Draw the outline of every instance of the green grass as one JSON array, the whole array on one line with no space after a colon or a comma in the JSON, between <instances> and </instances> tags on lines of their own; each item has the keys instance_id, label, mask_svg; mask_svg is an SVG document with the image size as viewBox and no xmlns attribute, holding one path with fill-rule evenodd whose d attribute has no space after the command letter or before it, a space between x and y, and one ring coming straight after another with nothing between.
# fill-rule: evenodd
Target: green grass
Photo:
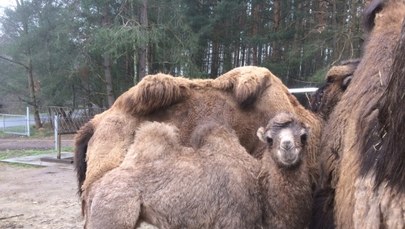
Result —
<instances>
[{"instance_id":1,"label":"green grass","mask_svg":"<svg viewBox=\"0 0 405 229\"><path fill-rule=\"evenodd\" d=\"M40 129L36 129L35 127L31 127L30 130L31 137L35 138L42 137L49 137L54 135L53 129L49 127L45 127Z\"/></svg>"},{"instance_id":2,"label":"green grass","mask_svg":"<svg viewBox=\"0 0 405 229\"><path fill-rule=\"evenodd\" d=\"M7 162L1 162L0 160L0 166L4 165L6 166L10 166L22 168L43 168L43 166L35 165L25 164L21 163Z\"/></svg>"},{"instance_id":3,"label":"green grass","mask_svg":"<svg viewBox=\"0 0 405 229\"><path fill-rule=\"evenodd\" d=\"M11 158L27 156L31 156L45 154L56 153L54 149L50 150L46 150L28 149L25 149L21 150L12 150L0 151L0 160L8 159ZM62 152L64 151L71 152L73 151L73 147L62 147Z\"/></svg>"}]
</instances>

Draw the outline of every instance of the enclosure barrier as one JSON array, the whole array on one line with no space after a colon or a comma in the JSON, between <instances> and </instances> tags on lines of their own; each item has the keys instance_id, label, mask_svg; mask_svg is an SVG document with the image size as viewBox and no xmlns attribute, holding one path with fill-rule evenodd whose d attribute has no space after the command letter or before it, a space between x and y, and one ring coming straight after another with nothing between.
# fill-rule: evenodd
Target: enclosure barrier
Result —
<instances>
[{"instance_id":1,"label":"enclosure barrier","mask_svg":"<svg viewBox=\"0 0 405 229\"><path fill-rule=\"evenodd\" d=\"M294 88L288 89L290 93L307 93L314 92L319 88L311 87L309 88Z\"/></svg>"},{"instance_id":2,"label":"enclosure barrier","mask_svg":"<svg viewBox=\"0 0 405 229\"><path fill-rule=\"evenodd\" d=\"M1 130L3 132L9 134L21 135L30 136L30 118L29 107L26 108L26 114L24 115L8 114L1 114L0 112Z\"/></svg>"},{"instance_id":3,"label":"enclosure barrier","mask_svg":"<svg viewBox=\"0 0 405 229\"><path fill-rule=\"evenodd\" d=\"M48 109L50 120L52 126L54 131L54 135L55 149L57 153L57 159L60 160L61 158L61 136L68 134L75 134L80 128L97 114L102 112L106 109L100 108L77 108L63 107L50 106Z\"/></svg>"}]
</instances>

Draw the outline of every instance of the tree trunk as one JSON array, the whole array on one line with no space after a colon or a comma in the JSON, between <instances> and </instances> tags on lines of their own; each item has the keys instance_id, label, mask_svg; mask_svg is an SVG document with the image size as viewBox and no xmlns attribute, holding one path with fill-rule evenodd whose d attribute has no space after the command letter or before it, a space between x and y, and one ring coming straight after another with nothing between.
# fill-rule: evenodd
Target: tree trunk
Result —
<instances>
[{"instance_id":1,"label":"tree trunk","mask_svg":"<svg viewBox=\"0 0 405 229\"><path fill-rule=\"evenodd\" d=\"M147 72L147 52L148 48L146 43L145 46L138 49L138 76L139 81L143 79L142 78L146 76ZM148 25L147 8L147 0L143 0L139 9L139 22L142 27L145 31L148 29Z\"/></svg>"},{"instance_id":2,"label":"tree trunk","mask_svg":"<svg viewBox=\"0 0 405 229\"><path fill-rule=\"evenodd\" d=\"M105 81L107 96L108 107L111 107L113 104L115 100L113 92L112 78L111 69L111 59L109 54L105 53L103 55L103 65L104 69Z\"/></svg>"},{"instance_id":3,"label":"tree trunk","mask_svg":"<svg viewBox=\"0 0 405 229\"><path fill-rule=\"evenodd\" d=\"M26 52L28 59L28 64L26 67L28 79L28 85L30 97L31 101L29 102L32 106L34 111L34 115L35 125L37 129L41 128L42 126L41 120L40 120L38 104L36 96L36 92L35 88L33 72L32 57L31 47L27 46ZM23 31L26 37L30 36L29 35L29 31L28 22L29 19L25 14L22 22L23 26ZM16 3L17 3L17 7L26 5L25 4L22 0L20 2L17 0Z\"/></svg>"},{"instance_id":4,"label":"tree trunk","mask_svg":"<svg viewBox=\"0 0 405 229\"><path fill-rule=\"evenodd\" d=\"M115 100L113 92L112 76L111 71L111 59L110 55L106 52L102 55L103 59L104 77L105 81L106 89L106 91L108 106L108 108L112 106ZM103 9L102 26L104 27L108 27L110 26L110 22L109 7L108 2L106 2Z\"/></svg>"},{"instance_id":5,"label":"tree trunk","mask_svg":"<svg viewBox=\"0 0 405 229\"><path fill-rule=\"evenodd\" d=\"M281 0L275 0L274 3L274 11L273 16L274 24L274 28L273 32L276 34L279 33L281 18ZM281 54L280 41L279 43L276 39L273 43L272 48L272 54L271 52L272 61L278 62L281 58Z\"/></svg>"},{"instance_id":6,"label":"tree trunk","mask_svg":"<svg viewBox=\"0 0 405 229\"><path fill-rule=\"evenodd\" d=\"M256 2L253 7L252 10L253 22L252 27L251 36L255 41L258 35L260 19L260 4ZM258 53L257 48L258 44L255 42L251 42L252 50L252 60L251 64L254 65L258 65L257 57Z\"/></svg>"},{"instance_id":7,"label":"tree trunk","mask_svg":"<svg viewBox=\"0 0 405 229\"><path fill-rule=\"evenodd\" d=\"M316 29L317 29L319 33L323 32L326 26L326 18L328 10L328 1L324 0L318 0L317 2L318 8L316 13L315 14L316 23L317 23Z\"/></svg>"},{"instance_id":8,"label":"tree trunk","mask_svg":"<svg viewBox=\"0 0 405 229\"><path fill-rule=\"evenodd\" d=\"M219 61L219 46L218 41L212 41L212 54L211 52L212 57L211 59L212 61L210 71L210 78L215 79L218 75L218 71L219 65L218 67Z\"/></svg>"},{"instance_id":9,"label":"tree trunk","mask_svg":"<svg viewBox=\"0 0 405 229\"><path fill-rule=\"evenodd\" d=\"M38 104L36 96L36 92L34 82L33 70L31 54L31 50L29 48L28 53L28 67L27 71L28 75L28 81L30 93L31 101L34 112L34 116L35 124L36 128L38 129L42 127L42 124L40 118Z\"/></svg>"},{"instance_id":10,"label":"tree trunk","mask_svg":"<svg viewBox=\"0 0 405 229\"><path fill-rule=\"evenodd\" d=\"M337 11L336 0L333 0L332 3L332 27L335 31L338 31L337 22ZM338 33L336 32L333 35L333 60L338 60L339 52L338 43L337 45L338 37Z\"/></svg>"}]
</instances>

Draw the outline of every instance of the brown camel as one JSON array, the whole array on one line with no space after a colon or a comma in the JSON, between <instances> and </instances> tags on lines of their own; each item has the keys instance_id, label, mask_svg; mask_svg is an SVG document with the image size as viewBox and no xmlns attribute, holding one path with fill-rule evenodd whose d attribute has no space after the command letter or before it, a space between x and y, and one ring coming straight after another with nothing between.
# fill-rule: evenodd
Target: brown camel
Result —
<instances>
[{"instance_id":1,"label":"brown camel","mask_svg":"<svg viewBox=\"0 0 405 229\"><path fill-rule=\"evenodd\" d=\"M405 16L405 0L391 0L381 1L374 0L364 10L364 19L368 33L362 57L354 74L351 83L331 114L322 134L321 147L322 154L321 165L323 174L320 184L325 196L322 208L325 214L331 213L332 217L325 216L315 217L326 221L313 223L321 228L405 228L405 199L403 186L404 182L404 159L403 142L397 140L404 139L403 108L392 108L396 106L401 107L404 88L399 87L404 79L400 69L400 63L403 67L403 53L395 55L395 48L400 40L401 25Z\"/></svg>"},{"instance_id":2,"label":"brown camel","mask_svg":"<svg viewBox=\"0 0 405 229\"><path fill-rule=\"evenodd\" d=\"M281 81L265 68L249 66L234 69L228 72L214 80L193 80L161 74L145 77L140 83L121 95L110 109L96 116L78 132L76 139L75 162L82 202L82 208L85 208L87 192L90 186L107 172L119 166L133 141L137 128L142 122L149 121L167 122L179 128L180 142L186 146L190 146L190 134L200 124L208 121L226 125L235 131L241 144L248 152L256 157L260 158L259 141L254 137L257 129L264 124L278 112L290 112L297 115L301 121L311 128L311 135L308 140L308 167L310 171L311 182L314 186L317 179L318 144L319 144L321 122L319 118L299 104L295 97L291 95Z\"/></svg>"},{"instance_id":3,"label":"brown camel","mask_svg":"<svg viewBox=\"0 0 405 229\"><path fill-rule=\"evenodd\" d=\"M360 60L361 59L345 60L339 65L331 67L328 71L325 78L325 83L319 87L319 89L311 96L310 101L310 106L311 110L319 115L324 119L327 120L329 116L333 109L340 100L343 94L349 85L352 79L354 71L355 71Z\"/></svg>"},{"instance_id":4,"label":"brown camel","mask_svg":"<svg viewBox=\"0 0 405 229\"><path fill-rule=\"evenodd\" d=\"M308 134L305 125L290 113L280 113L273 118L265 128L261 127L257 133L263 147L262 159L258 160L248 154L233 131L225 127L212 123L199 125L192 136L193 148L182 146L179 131L176 127L164 123L148 122L141 124L133 143L120 166L108 172L91 187L88 202L86 228L133 228L141 222L145 221L160 228L301 228L307 225L309 219L312 197L308 171L305 161L307 157L306 147Z\"/></svg>"}]
</instances>

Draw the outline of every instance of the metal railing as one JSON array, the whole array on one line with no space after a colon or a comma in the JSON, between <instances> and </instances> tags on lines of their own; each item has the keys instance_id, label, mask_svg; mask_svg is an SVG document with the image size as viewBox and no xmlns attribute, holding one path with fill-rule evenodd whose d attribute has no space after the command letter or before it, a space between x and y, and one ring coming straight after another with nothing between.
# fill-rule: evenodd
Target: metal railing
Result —
<instances>
[{"instance_id":1,"label":"metal railing","mask_svg":"<svg viewBox=\"0 0 405 229\"><path fill-rule=\"evenodd\" d=\"M26 114L24 115L10 114L1 114L0 112L0 130L5 133L10 134L21 135L30 136L30 120L29 109L27 106L26 110Z\"/></svg>"},{"instance_id":2,"label":"metal railing","mask_svg":"<svg viewBox=\"0 0 405 229\"><path fill-rule=\"evenodd\" d=\"M307 93L314 92L319 88L312 87L308 87L310 88L292 88L288 89L290 93Z\"/></svg>"}]
</instances>

